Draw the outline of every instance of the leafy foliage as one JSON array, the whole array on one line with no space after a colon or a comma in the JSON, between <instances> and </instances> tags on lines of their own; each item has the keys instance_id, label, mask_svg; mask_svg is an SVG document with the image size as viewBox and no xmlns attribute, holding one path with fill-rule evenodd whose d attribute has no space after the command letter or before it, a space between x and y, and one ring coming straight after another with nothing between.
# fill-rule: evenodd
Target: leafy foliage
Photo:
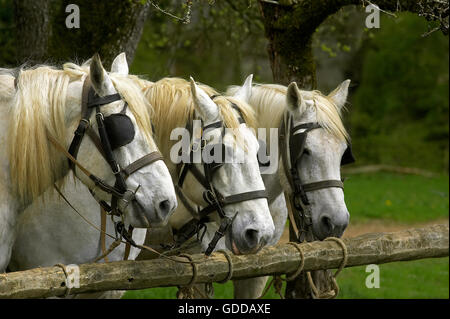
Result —
<instances>
[{"instance_id":1,"label":"leafy foliage","mask_svg":"<svg viewBox=\"0 0 450 319\"><path fill-rule=\"evenodd\" d=\"M191 21L188 25L176 21L157 11L152 11L148 20L140 43L137 50L135 60L131 70L136 73L145 74L152 80L156 80L165 76L180 76L185 78L191 75L197 80L223 90L227 85L239 83L250 73L254 73L256 81L271 81L271 72L265 48L266 44L263 27L256 2L228 0L222 1L204 1L194 1ZM185 8L176 1L172 1L171 5L165 4L164 8L177 16L182 16Z\"/></svg>"},{"instance_id":2,"label":"leafy foliage","mask_svg":"<svg viewBox=\"0 0 450 319\"><path fill-rule=\"evenodd\" d=\"M381 21L381 28L366 44L361 73L361 83L353 98L353 104L351 108L351 125L354 149L359 156L360 163L369 162L418 167L438 171L448 171L448 149L449 117L448 38L437 32L425 38L420 36L427 22L413 14L402 14L395 20L384 17Z\"/></svg>"},{"instance_id":3,"label":"leafy foliage","mask_svg":"<svg viewBox=\"0 0 450 319\"><path fill-rule=\"evenodd\" d=\"M11 0L0 0L0 49L0 67L14 66L16 62L15 57L14 16L13 4Z\"/></svg>"}]
</instances>

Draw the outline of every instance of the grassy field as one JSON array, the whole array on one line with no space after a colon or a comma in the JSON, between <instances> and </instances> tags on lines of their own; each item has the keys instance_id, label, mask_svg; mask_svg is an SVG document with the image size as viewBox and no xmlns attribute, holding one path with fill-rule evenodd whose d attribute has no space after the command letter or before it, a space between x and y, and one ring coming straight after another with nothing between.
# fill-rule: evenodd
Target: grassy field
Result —
<instances>
[{"instance_id":1,"label":"grassy field","mask_svg":"<svg viewBox=\"0 0 450 319\"><path fill-rule=\"evenodd\" d=\"M349 175L345 185L345 199L351 215L351 224L362 225L369 225L373 221L390 223L405 224L412 227L432 221L448 220L449 214L449 176L444 176L429 178L411 175L402 175L387 173ZM449 298L449 262L448 258L430 259L408 262L399 262L380 265L380 288L368 289L365 285L366 276L365 266L348 268L343 270L338 279L341 290L339 298ZM127 292L123 298L175 298L176 288L170 287ZM232 298L233 294L232 282L225 284L214 284L215 298ZM267 294L266 298L279 298L272 290Z\"/></svg>"}]
</instances>

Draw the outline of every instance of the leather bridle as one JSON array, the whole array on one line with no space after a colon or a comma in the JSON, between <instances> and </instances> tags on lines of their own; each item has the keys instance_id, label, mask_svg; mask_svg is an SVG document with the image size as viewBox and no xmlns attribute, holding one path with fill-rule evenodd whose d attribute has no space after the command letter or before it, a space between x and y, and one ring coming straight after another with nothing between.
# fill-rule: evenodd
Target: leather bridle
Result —
<instances>
[{"instance_id":1,"label":"leather bridle","mask_svg":"<svg viewBox=\"0 0 450 319\"><path fill-rule=\"evenodd\" d=\"M206 229L206 223L210 221L210 213L217 212L221 220L220 227L215 233L213 238L208 245L205 255L209 256L212 252L220 239L225 235L238 213L235 214L233 218L226 216L224 209L226 206L237 203L262 198L267 198L267 194L265 190L252 191L226 196L222 195L212 184L212 179L214 174L224 163L225 161L209 163L202 161L203 174L193 162L193 152L198 150L202 151L206 146L203 139L200 143L192 143L189 152L190 161L181 164L178 182L175 186L176 193L193 218L176 231L175 247L178 247L195 235L200 236L201 229ZM194 209L183 193L182 189L186 176L189 171L204 188L203 197L208 205L206 207ZM204 126L202 121L202 130L203 134L210 129L222 128L222 138L225 133L225 127L223 121L218 121ZM239 113L239 121L241 124L245 122L239 108L234 104L232 104L233 108ZM193 137L192 130L191 120L187 123L186 128ZM225 148L222 143L222 154L225 155ZM214 99L215 95L210 98ZM216 145L209 145L213 147Z\"/></svg>"},{"instance_id":2,"label":"leather bridle","mask_svg":"<svg viewBox=\"0 0 450 319\"><path fill-rule=\"evenodd\" d=\"M300 242L313 240L312 223L312 218L310 208L310 202L306 193L327 188L339 188L344 189L344 183L340 180L326 180L304 184L301 180L298 167L304 152L305 143L308 133L313 130L322 128L319 123L315 122L304 123L294 126L293 115L286 111L281 121L279 133L279 143L284 170L286 176L292 191L291 199L293 206L298 213L294 215L294 221L299 232L297 240ZM341 161L341 165L352 163L355 161L351 150L351 145L348 144Z\"/></svg>"},{"instance_id":3,"label":"leather bridle","mask_svg":"<svg viewBox=\"0 0 450 319\"><path fill-rule=\"evenodd\" d=\"M81 119L76 130L68 151L71 156L67 156L69 161L69 166L73 171L76 164L79 165L76 160L80 145L86 133L94 143L101 154L108 163L115 177L115 184L112 186L93 174L89 174L89 178L94 182L95 186L112 196L110 205L94 196L104 210L109 214L122 217L124 208L130 203L135 200L135 195L140 186L135 190L128 189L125 182L128 177L135 172L159 160L163 160L162 155L157 151L152 152L140 158L127 166L123 168L117 163L105 125L105 118L101 111L101 106L123 99L118 93L101 97L97 95L91 86L90 80L88 75L83 83ZM90 118L95 107L96 114L96 120L98 128L98 136L91 125ZM94 189L90 189L91 193L95 196ZM119 202L123 203L123 207L119 207Z\"/></svg>"}]
</instances>

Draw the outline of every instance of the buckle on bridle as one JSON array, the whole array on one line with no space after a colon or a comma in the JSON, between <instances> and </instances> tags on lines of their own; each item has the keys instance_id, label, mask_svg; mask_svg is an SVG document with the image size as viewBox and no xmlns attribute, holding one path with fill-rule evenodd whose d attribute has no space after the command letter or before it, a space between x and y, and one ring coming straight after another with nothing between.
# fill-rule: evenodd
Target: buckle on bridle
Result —
<instances>
[{"instance_id":1,"label":"buckle on bridle","mask_svg":"<svg viewBox=\"0 0 450 319\"><path fill-rule=\"evenodd\" d=\"M118 163L116 163L116 170L112 170L112 173L115 175L119 174L121 171L121 169Z\"/></svg>"},{"instance_id":2,"label":"buckle on bridle","mask_svg":"<svg viewBox=\"0 0 450 319\"><path fill-rule=\"evenodd\" d=\"M210 205L216 205L218 204L218 200L214 193L210 190L206 190L203 194L203 197L206 202Z\"/></svg>"},{"instance_id":3,"label":"buckle on bridle","mask_svg":"<svg viewBox=\"0 0 450 319\"><path fill-rule=\"evenodd\" d=\"M119 210L122 214L122 211L126 209L130 202L134 200L137 192L141 186L140 183L134 191L128 190L126 190L120 199L121 200L119 201L124 203L123 207L120 207Z\"/></svg>"},{"instance_id":4,"label":"buckle on bridle","mask_svg":"<svg viewBox=\"0 0 450 319\"><path fill-rule=\"evenodd\" d=\"M97 112L96 115L96 117L100 117L102 122L103 120L104 122L104 116L101 112Z\"/></svg>"},{"instance_id":5,"label":"buckle on bridle","mask_svg":"<svg viewBox=\"0 0 450 319\"><path fill-rule=\"evenodd\" d=\"M137 246L135 242L132 238L129 233L125 228L125 225L121 221L116 223L116 232L122 237L131 245L135 247Z\"/></svg>"},{"instance_id":6,"label":"buckle on bridle","mask_svg":"<svg viewBox=\"0 0 450 319\"><path fill-rule=\"evenodd\" d=\"M205 252L205 256L210 256L217 244L220 239L224 236L225 236L226 232L234 220L234 216L233 219L227 218L229 217L224 217L219 228L215 233L213 238L209 244L207 249Z\"/></svg>"},{"instance_id":7,"label":"buckle on bridle","mask_svg":"<svg viewBox=\"0 0 450 319\"><path fill-rule=\"evenodd\" d=\"M86 126L90 126L90 124L91 124L89 119L83 118L79 121L81 122L79 123L84 122L88 125Z\"/></svg>"}]
</instances>

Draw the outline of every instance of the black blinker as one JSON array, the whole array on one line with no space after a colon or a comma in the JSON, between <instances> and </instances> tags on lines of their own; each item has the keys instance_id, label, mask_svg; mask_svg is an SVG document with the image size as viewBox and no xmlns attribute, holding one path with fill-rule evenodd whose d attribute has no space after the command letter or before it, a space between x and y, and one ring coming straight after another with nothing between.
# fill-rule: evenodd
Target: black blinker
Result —
<instances>
[{"instance_id":1,"label":"black blinker","mask_svg":"<svg viewBox=\"0 0 450 319\"><path fill-rule=\"evenodd\" d=\"M341 166L344 165L350 164L355 162L355 159L353 155L352 150L351 144L348 144L348 145L342 157L341 162Z\"/></svg>"},{"instance_id":2,"label":"black blinker","mask_svg":"<svg viewBox=\"0 0 450 319\"><path fill-rule=\"evenodd\" d=\"M130 143L134 140L135 132L134 126L131 120L128 116L124 114L119 113L117 114L113 114L104 118L105 127L111 146L113 150Z\"/></svg>"}]
</instances>

